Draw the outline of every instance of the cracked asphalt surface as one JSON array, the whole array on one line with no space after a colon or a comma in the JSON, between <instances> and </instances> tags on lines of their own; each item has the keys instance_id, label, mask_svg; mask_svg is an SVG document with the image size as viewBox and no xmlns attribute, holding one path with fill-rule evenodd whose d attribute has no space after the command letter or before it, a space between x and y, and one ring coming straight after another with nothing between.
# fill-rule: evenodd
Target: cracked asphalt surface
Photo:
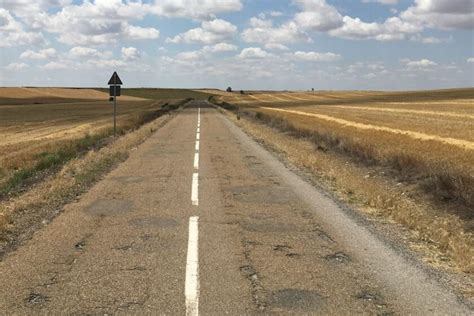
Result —
<instances>
[{"instance_id":1,"label":"cracked asphalt surface","mask_svg":"<svg viewBox=\"0 0 474 316\"><path fill-rule=\"evenodd\" d=\"M242 132L207 102L196 100L135 150L127 160L74 203L68 205L56 219L39 231L27 242L0 262L0 314L120 314L139 313L180 315L186 313L184 292L189 217L199 215L199 313L204 315L276 313L313 314L470 314L469 310L455 299L454 295L396 252L351 218L333 201L296 175ZM199 186L199 206L193 206L190 200L198 111L201 107Z\"/></svg>"}]
</instances>

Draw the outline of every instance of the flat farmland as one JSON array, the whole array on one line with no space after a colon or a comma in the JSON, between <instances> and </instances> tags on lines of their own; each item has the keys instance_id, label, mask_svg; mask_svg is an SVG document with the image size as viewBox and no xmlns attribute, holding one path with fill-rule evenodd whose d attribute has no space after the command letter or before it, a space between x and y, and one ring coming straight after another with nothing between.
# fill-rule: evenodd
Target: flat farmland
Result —
<instances>
[{"instance_id":1,"label":"flat farmland","mask_svg":"<svg viewBox=\"0 0 474 316\"><path fill-rule=\"evenodd\" d=\"M109 97L107 93L93 89L32 88L0 88L0 184L10 179L13 174L19 171L32 168L47 156L69 145L84 142L88 144L111 134L113 123L113 102L109 102ZM166 103L178 103L187 97L181 91L181 95L175 93L171 95L172 99L158 98L152 93L146 98L130 96L125 96L118 97L118 111L117 122L120 132L136 127L146 116L157 111ZM161 93L160 96L169 97L169 93Z\"/></svg>"},{"instance_id":2,"label":"flat farmland","mask_svg":"<svg viewBox=\"0 0 474 316\"><path fill-rule=\"evenodd\" d=\"M457 89L451 90L409 92L383 92L355 91L335 92L331 91L313 92L250 92L250 94L239 94L235 93L217 96L218 99L238 106L243 111L254 113L258 117L274 124L288 124L290 129L300 131L306 136L314 136L320 139L324 147L331 148L362 159L390 165L401 171L419 173L429 176L441 194L445 194L455 199L459 199L471 206L474 204L474 89Z\"/></svg>"},{"instance_id":3,"label":"flat farmland","mask_svg":"<svg viewBox=\"0 0 474 316\"><path fill-rule=\"evenodd\" d=\"M474 89L457 89L432 91L400 92L343 91L291 92L248 91L244 93L215 93L214 101L245 119L239 124L255 137L289 159L293 163L308 170L350 204L354 203L369 214L374 213L391 219L412 231L415 237L429 242L426 248L433 246L450 255L461 270L472 272L474 209ZM433 255L428 261L432 262L439 261L439 255Z\"/></svg>"}]
</instances>

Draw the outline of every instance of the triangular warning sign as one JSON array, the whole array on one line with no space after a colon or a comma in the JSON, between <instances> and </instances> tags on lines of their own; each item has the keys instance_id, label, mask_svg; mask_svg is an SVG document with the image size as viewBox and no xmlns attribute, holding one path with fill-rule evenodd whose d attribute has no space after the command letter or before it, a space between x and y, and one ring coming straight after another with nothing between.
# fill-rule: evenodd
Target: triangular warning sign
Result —
<instances>
[{"instance_id":1,"label":"triangular warning sign","mask_svg":"<svg viewBox=\"0 0 474 316\"><path fill-rule=\"evenodd\" d=\"M121 80L116 72L114 72L108 83L108 85L112 85L116 84L117 85L121 85L123 84Z\"/></svg>"}]
</instances>

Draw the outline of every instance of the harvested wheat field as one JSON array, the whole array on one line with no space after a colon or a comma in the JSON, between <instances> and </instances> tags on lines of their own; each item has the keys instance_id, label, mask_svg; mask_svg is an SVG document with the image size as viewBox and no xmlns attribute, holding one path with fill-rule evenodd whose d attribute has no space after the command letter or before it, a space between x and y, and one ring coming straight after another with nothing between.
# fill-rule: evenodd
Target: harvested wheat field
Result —
<instances>
[{"instance_id":1,"label":"harvested wheat field","mask_svg":"<svg viewBox=\"0 0 474 316\"><path fill-rule=\"evenodd\" d=\"M455 197L463 200L470 205L474 205L473 185L474 171L474 89L458 89L423 92L394 92L388 93L355 91L341 92L289 93L257 93L245 95L233 94L218 97L220 100L237 105L243 110L250 111L276 119L281 119L291 124L293 128L313 132L325 139L329 146L336 146L343 150L366 159L393 164L402 169L417 168L444 177L448 176L451 180L445 180L446 190Z\"/></svg>"},{"instance_id":2,"label":"harvested wheat field","mask_svg":"<svg viewBox=\"0 0 474 316\"><path fill-rule=\"evenodd\" d=\"M50 155L57 152L66 146L77 143L79 147L86 147L111 133L113 124L113 103L109 101L109 97L107 93L92 89L38 88L0 88L0 153L0 186L11 179L14 174L34 167ZM120 132L135 127L162 108L163 104L179 102L185 98L179 99L151 99L129 96L120 96L118 100L118 109L117 124Z\"/></svg>"},{"instance_id":3,"label":"harvested wheat field","mask_svg":"<svg viewBox=\"0 0 474 316\"><path fill-rule=\"evenodd\" d=\"M358 91L336 92L331 91L313 92L254 92L244 95L234 93L215 97L216 102L258 123L262 123L292 138L297 142L302 141L301 146L265 132L250 124L249 131L290 158L294 162L332 180L349 201L359 200L370 213L373 208L411 229L423 240L429 240L444 252L450 254L463 271L473 271L472 256L474 213L474 89L456 89L450 90L407 92L372 92ZM310 150L302 144L308 140L314 145Z\"/></svg>"}]
</instances>

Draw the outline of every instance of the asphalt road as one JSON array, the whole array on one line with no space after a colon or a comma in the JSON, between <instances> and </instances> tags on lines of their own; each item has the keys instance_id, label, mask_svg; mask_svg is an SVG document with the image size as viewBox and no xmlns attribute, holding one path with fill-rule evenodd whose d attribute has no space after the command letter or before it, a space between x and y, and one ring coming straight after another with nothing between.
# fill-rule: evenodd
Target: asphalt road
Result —
<instances>
[{"instance_id":1,"label":"asphalt road","mask_svg":"<svg viewBox=\"0 0 474 316\"><path fill-rule=\"evenodd\" d=\"M333 201L286 168L283 164L253 141L206 102L195 101L132 153L129 159L112 172L75 203L68 205L56 219L37 233L27 242L0 262L0 314L141 314L204 315L276 313L317 314L468 314L472 312L456 300L455 296L422 270L380 240Z\"/></svg>"}]
</instances>

